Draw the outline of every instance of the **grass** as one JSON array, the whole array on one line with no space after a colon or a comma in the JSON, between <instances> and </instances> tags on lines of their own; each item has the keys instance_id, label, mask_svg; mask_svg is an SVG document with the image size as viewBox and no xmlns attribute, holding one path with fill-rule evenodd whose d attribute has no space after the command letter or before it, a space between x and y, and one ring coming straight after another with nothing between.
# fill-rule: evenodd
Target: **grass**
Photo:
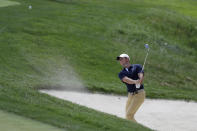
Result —
<instances>
[{"instance_id":1,"label":"grass","mask_svg":"<svg viewBox=\"0 0 197 131\"><path fill-rule=\"evenodd\" d=\"M12 112L18 115L30 118L34 120L40 121L63 129L63 130L76 131L90 131L95 130L99 131L103 130L114 131L114 130L121 131L127 131L131 130L140 131L144 130L145 131L151 130L142 126L114 116L96 111L85 107L74 104L70 102L58 99L44 94L40 94L37 90L33 90L29 88L22 88L4 87L0 89L0 108L9 112Z\"/></svg>"},{"instance_id":2,"label":"grass","mask_svg":"<svg viewBox=\"0 0 197 131\"><path fill-rule=\"evenodd\" d=\"M19 4L21 3L12 1L6 0L0 0L0 7L3 7L17 5L21 5Z\"/></svg>"},{"instance_id":3,"label":"grass","mask_svg":"<svg viewBox=\"0 0 197 131\"><path fill-rule=\"evenodd\" d=\"M39 131L43 130L41 131L60 131L63 129L59 129L50 125L49 125L42 123L23 117L10 113L4 112L5 111L0 111L0 122L1 130L6 131L12 131L10 130L19 131L35 131L35 130Z\"/></svg>"},{"instance_id":4,"label":"grass","mask_svg":"<svg viewBox=\"0 0 197 131\"><path fill-rule=\"evenodd\" d=\"M34 90L43 87L48 87L69 86L70 88L83 85L89 90L109 93L126 94L125 86L120 81L117 75L121 68L119 64L115 59L119 54L124 52L130 54L132 63L138 63L142 64L145 56L144 44L149 43L151 49L145 69L145 80L144 84L147 92L147 97L152 98L177 99L192 100L197 101L197 81L196 83L197 75L195 72L197 71L197 21L196 0L160 0L156 1L150 0L83 0L41 0L28 1L22 0L17 0L21 6L9 6L0 8L0 78L1 94L0 105L4 104L1 109L16 113L31 118L48 123L71 130L80 129L86 130L90 125L90 129L106 130L121 129L115 126L113 128L110 124L117 125L111 121L122 121L123 127L125 121L103 114L99 116L95 115L97 112L66 102L41 94ZM76 114L70 115L62 110L70 106L76 108ZM12 94L16 92L25 96L26 100L17 95ZM57 117L57 119L51 120L46 120L47 117ZM38 103L35 96L39 96L42 101ZM45 116L39 116L35 115L40 111ZM67 121L70 120L71 115L73 122L63 124ZM62 102L63 106L60 107L55 103ZM109 120L103 121L102 117L109 117ZM33 115L27 110L33 108ZM85 111L92 112L87 117ZM62 118L63 113L67 115L67 118ZM79 122L85 118L88 122ZM29 5L32 5L32 10L28 9ZM128 124L125 130L132 126ZM29 105L29 102L38 104ZM48 109L59 113L58 115ZM51 102L45 102L50 98ZM80 125L75 128L76 123ZM139 129L144 128L138 125ZM84 112L80 114L82 108ZM39 106L41 104L46 106Z\"/></svg>"},{"instance_id":5,"label":"grass","mask_svg":"<svg viewBox=\"0 0 197 131\"><path fill-rule=\"evenodd\" d=\"M126 94L125 86L121 83L117 76L121 68L119 64L114 58L123 52L128 53L131 57L131 62L142 64L145 56L144 43L149 43L151 49L145 70L146 74L145 85L147 92L147 97L154 98L161 98L193 100L197 100L196 93L197 82L196 81L197 76L195 72L197 71L196 37L197 31L196 26L196 13L188 13L190 10L194 12L195 2L193 0L177 2L177 0L169 1L161 1L157 2L153 1L130 1L126 0L122 1L117 0L113 1L108 0L90 1L69 1L48 0L44 1L35 1L33 2L17 1L23 4L20 6L1 8L2 12L7 12L7 14L3 13L0 14L2 20L0 24L1 32L0 38L1 42L1 57L0 61L1 65L1 83L12 85L35 87L42 85L49 85L54 86L56 85L65 86L64 81L68 81L69 76L64 77L61 71L70 72L74 72L77 78L90 90L111 93ZM32 10L27 9L29 5L32 5ZM182 9L182 5L187 5Z\"/></svg>"}]
</instances>

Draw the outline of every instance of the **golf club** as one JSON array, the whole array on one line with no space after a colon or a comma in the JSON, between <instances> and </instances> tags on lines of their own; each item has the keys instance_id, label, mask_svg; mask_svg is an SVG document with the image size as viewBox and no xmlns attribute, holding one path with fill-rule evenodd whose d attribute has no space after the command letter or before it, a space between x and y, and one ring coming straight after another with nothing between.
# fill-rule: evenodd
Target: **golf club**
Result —
<instances>
[{"instance_id":1,"label":"golf club","mask_svg":"<svg viewBox=\"0 0 197 131\"><path fill-rule=\"evenodd\" d=\"M147 52L144 62L142 69L143 71L146 63L146 61L149 53L149 49L150 49L148 44L145 44L145 48L147 49ZM136 88L140 88L141 84L136 84Z\"/></svg>"}]
</instances>

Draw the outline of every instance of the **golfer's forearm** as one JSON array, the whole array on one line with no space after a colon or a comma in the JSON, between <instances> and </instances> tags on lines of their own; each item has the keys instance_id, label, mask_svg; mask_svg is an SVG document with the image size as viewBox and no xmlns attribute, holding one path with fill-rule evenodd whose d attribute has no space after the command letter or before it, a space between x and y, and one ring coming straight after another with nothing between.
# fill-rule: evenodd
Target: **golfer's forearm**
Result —
<instances>
[{"instance_id":1,"label":"golfer's forearm","mask_svg":"<svg viewBox=\"0 0 197 131\"><path fill-rule=\"evenodd\" d=\"M121 80L124 82L128 84L136 84L137 82L137 80L134 80L130 78L126 77L125 77Z\"/></svg>"},{"instance_id":2,"label":"golfer's forearm","mask_svg":"<svg viewBox=\"0 0 197 131\"><path fill-rule=\"evenodd\" d=\"M140 82L142 85L144 78L144 74L142 73L140 73L138 74Z\"/></svg>"}]
</instances>

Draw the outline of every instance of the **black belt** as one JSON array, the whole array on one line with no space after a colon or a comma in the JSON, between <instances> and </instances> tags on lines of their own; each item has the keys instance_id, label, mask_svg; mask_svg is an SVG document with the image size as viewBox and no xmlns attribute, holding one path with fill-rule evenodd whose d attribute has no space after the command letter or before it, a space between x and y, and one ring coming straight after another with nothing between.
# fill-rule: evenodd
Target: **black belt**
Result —
<instances>
[{"instance_id":1,"label":"black belt","mask_svg":"<svg viewBox=\"0 0 197 131\"><path fill-rule=\"evenodd\" d=\"M128 92L129 94L134 95L139 93L140 92L144 91L144 89L139 89L141 90L137 90L133 92Z\"/></svg>"}]
</instances>

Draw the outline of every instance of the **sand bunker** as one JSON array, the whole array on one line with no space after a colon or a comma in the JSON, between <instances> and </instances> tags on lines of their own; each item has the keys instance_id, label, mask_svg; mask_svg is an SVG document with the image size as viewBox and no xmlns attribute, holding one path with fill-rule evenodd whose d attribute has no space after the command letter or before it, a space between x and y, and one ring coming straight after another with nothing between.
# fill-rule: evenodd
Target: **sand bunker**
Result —
<instances>
[{"instance_id":1,"label":"sand bunker","mask_svg":"<svg viewBox=\"0 0 197 131\"><path fill-rule=\"evenodd\" d=\"M152 129L158 130L161 131L195 131L197 128L197 103L193 102L178 101L172 100L160 100L146 99L144 103L138 111L135 117L138 122ZM125 106L127 98L128 97L114 95L96 94L77 92L66 91L48 90L41 90L42 93L46 93L53 96L57 97L61 99L68 100L74 103L86 106L94 109L100 111L118 116L124 118L125 114Z\"/></svg>"}]
</instances>

